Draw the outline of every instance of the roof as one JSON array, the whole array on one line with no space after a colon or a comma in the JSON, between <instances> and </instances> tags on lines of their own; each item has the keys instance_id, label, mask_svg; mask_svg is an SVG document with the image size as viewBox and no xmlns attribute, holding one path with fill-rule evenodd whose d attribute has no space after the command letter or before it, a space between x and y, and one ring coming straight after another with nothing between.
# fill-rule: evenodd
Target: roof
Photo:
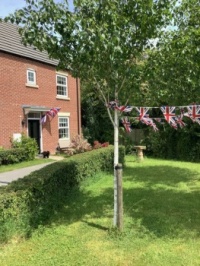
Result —
<instances>
[{"instance_id":1,"label":"roof","mask_svg":"<svg viewBox=\"0 0 200 266\"><path fill-rule=\"evenodd\" d=\"M34 60L56 66L58 65L58 60L56 60L50 59L46 51L42 51L42 52L38 50L34 47L29 45L25 46L23 45L21 41L22 39L18 31L18 26L14 24L4 22L0 22L0 51L6 52L11 54L20 56Z\"/></svg>"}]
</instances>

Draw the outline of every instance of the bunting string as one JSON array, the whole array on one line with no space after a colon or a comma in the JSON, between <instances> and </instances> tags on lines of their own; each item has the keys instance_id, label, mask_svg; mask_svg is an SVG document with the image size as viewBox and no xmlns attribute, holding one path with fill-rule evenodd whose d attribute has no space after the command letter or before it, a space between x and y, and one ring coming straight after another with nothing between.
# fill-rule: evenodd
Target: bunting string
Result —
<instances>
[{"instance_id":1,"label":"bunting string","mask_svg":"<svg viewBox=\"0 0 200 266\"><path fill-rule=\"evenodd\" d=\"M184 116L189 118L194 122L198 123L200 126L200 105L195 104L191 104L187 106L169 106L153 107L149 107L127 106L120 106L118 105L118 101L114 100L116 101L108 102L107 107L112 109L113 110L118 110L119 112L128 114L134 110L139 114L135 117L131 117L133 118L148 126L152 127L154 131L158 131L158 129L155 122L154 121L161 123L164 119L172 128L176 129L185 127L187 125L183 120ZM158 109L160 109L163 116L163 117L159 118L153 117L149 117L149 110L156 109L160 108ZM122 117L122 122L127 132L131 132L131 124L128 120L127 116L123 118ZM177 113L178 110L178 115Z\"/></svg>"}]
</instances>

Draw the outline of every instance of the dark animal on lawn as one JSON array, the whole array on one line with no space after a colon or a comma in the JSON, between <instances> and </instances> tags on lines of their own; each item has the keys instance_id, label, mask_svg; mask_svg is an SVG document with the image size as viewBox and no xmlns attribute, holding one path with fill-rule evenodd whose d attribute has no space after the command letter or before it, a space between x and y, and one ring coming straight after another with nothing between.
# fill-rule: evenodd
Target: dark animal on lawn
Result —
<instances>
[{"instance_id":1,"label":"dark animal on lawn","mask_svg":"<svg viewBox=\"0 0 200 266\"><path fill-rule=\"evenodd\" d=\"M50 152L48 151L44 151L42 152L43 158L49 158Z\"/></svg>"}]
</instances>

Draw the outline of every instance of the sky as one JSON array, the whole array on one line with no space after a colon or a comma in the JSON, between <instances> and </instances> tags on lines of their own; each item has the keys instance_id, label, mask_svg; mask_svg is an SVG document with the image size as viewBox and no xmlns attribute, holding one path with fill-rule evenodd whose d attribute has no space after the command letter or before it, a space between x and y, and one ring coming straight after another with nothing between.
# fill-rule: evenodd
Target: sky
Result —
<instances>
[{"instance_id":1,"label":"sky","mask_svg":"<svg viewBox=\"0 0 200 266\"><path fill-rule=\"evenodd\" d=\"M0 17L3 18L8 15L12 13L14 13L15 10L22 8L26 5L26 1L24 0L0 0ZM73 0L68 0L69 5L69 9L72 10L73 8ZM60 0L56 0L56 2L62 1Z\"/></svg>"}]
</instances>

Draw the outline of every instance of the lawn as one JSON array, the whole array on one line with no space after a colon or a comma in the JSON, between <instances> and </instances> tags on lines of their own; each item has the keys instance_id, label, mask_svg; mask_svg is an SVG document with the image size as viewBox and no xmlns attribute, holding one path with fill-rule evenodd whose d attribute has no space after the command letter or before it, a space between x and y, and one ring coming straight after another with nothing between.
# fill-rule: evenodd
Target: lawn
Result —
<instances>
[{"instance_id":1,"label":"lawn","mask_svg":"<svg viewBox=\"0 0 200 266\"><path fill-rule=\"evenodd\" d=\"M93 266L172 266L191 266L200 265L200 212L199 208L200 198L200 164L152 159L147 158L142 162L138 162L131 156L126 156L126 166L123 171L124 217L124 231L120 234L112 228L113 216L113 179L112 175L101 174L82 183L81 187L72 191L63 207L54 217L48 225L39 227L28 240L15 239L0 248L0 266L59 266L63 265L70 266L84 265Z\"/></svg>"}]
</instances>

